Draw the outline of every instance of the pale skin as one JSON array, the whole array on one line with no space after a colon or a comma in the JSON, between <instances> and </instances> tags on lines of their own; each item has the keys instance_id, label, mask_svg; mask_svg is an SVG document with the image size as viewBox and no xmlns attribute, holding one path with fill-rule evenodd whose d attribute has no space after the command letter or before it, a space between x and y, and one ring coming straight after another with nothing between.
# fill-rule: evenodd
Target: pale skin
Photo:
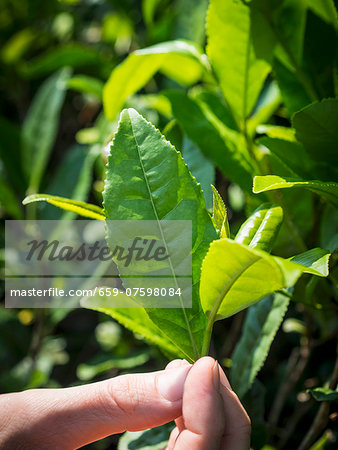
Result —
<instances>
[{"instance_id":1,"label":"pale skin","mask_svg":"<svg viewBox=\"0 0 338 450\"><path fill-rule=\"evenodd\" d=\"M171 433L167 450L248 450L250 446L250 420L238 398L232 390L224 372L215 360L209 357L202 357L193 366L184 360L174 360L162 371L145 374L137 374L125 375L103 381L82 386L62 389L41 389L29 390L19 393L4 394L0 396L0 449L37 449L68 450L75 449L115 433L120 433L126 430L137 431L161 425L175 419L176 427Z\"/></svg>"}]
</instances>

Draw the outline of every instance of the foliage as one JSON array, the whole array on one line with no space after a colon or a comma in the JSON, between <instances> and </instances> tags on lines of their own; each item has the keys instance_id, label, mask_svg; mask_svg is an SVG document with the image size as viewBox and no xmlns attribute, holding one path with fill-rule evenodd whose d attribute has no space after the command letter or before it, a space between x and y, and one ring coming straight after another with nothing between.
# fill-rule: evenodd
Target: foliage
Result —
<instances>
[{"instance_id":1,"label":"foliage","mask_svg":"<svg viewBox=\"0 0 338 450\"><path fill-rule=\"evenodd\" d=\"M167 358L182 357L192 361L208 353L219 359L230 372L231 383L253 418L252 448L268 446L297 448L318 412L306 390L318 401L336 401L336 390L318 386L328 386L335 361L337 328L338 140L337 129L338 107L336 73L336 47L337 15L334 0L195 0L96 1L79 1L5 0L0 16L1 49L1 80L4 87L0 124L0 212L3 219L39 219L84 217L102 220L192 220L193 237L192 256L193 304L191 309L96 308L79 310L1 310L0 385L3 391L44 386L61 386L130 371L162 368ZM166 442L169 427L124 434L118 448L156 448ZM320 448L330 448L330 433L324 432ZM93 448L115 448L116 439L109 437L107 447L93 444ZM83 300L83 306L90 308L90 302ZM290 426L298 419L297 429Z\"/></svg>"}]
</instances>

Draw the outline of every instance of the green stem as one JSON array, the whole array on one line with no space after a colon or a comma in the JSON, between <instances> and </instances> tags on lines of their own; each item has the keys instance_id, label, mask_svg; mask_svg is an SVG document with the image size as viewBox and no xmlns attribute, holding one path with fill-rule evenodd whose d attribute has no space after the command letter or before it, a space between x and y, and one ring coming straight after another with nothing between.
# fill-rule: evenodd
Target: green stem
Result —
<instances>
[{"instance_id":1,"label":"green stem","mask_svg":"<svg viewBox=\"0 0 338 450\"><path fill-rule=\"evenodd\" d=\"M205 332L203 341L202 346L201 357L206 356L208 355L209 351L210 343L214 320L211 321L209 316L209 318Z\"/></svg>"}]
</instances>

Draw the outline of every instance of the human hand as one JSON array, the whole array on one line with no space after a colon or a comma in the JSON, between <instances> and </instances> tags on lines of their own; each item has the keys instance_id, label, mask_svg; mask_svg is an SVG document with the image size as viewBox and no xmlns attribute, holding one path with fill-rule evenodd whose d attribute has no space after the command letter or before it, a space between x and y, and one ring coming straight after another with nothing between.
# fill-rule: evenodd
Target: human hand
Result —
<instances>
[{"instance_id":1,"label":"human hand","mask_svg":"<svg viewBox=\"0 0 338 450\"><path fill-rule=\"evenodd\" d=\"M203 357L193 365L183 360L173 360L164 371L142 374L125 375L99 382L76 387L61 389L34 389L0 396L0 448L9 449L75 449L115 433L120 433L126 430L136 431L157 426L176 419L176 427L171 434L167 449L184 450L188 448L195 450L248 450L250 441L250 421L238 399L231 389L224 373L218 364L210 357Z\"/></svg>"}]
</instances>

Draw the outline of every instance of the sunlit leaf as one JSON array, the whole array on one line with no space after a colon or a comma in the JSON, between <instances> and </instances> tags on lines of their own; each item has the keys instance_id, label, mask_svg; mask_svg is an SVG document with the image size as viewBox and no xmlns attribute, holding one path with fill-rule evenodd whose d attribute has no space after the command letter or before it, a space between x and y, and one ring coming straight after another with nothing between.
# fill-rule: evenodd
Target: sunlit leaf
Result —
<instances>
[{"instance_id":1,"label":"sunlit leaf","mask_svg":"<svg viewBox=\"0 0 338 450\"><path fill-rule=\"evenodd\" d=\"M205 68L205 61L202 54L193 43L178 40L161 43L148 48L136 51L128 56L126 60L113 70L104 88L103 95L103 102L106 116L113 121L123 106L127 97L136 92L146 85L156 72L160 70L168 76L185 85L189 85L194 83L200 79ZM184 65L184 71L181 70Z\"/></svg>"},{"instance_id":2,"label":"sunlit leaf","mask_svg":"<svg viewBox=\"0 0 338 450\"><path fill-rule=\"evenodd\" d=\"M310 181L298 180L300 179L286 178L279 177L277 176L270 175L268 176L256 176L254 179L253 193L259 193L276 189L293 188L304 188L314 192L323 197L331 203L338 206L338 183L330 182L324 182L316 180Z\"/></svg>"},{"instance_id":3,"label":"sunlit leaf","mask_svg":"<svg viewBox=\"0 0 338 450\"><path fill-rule=\"evenodd\" d=\"M222 91L231 108L239 119L246 119L252 110L262 88L264 81L270 70L269 64L263 59L257 58L251 39L251 31L250 8L241 1L225 0L211 0L207 18L207 34L208 38L207 55L220 83Z\"/></svg>"},{"instance_id":4,"label":"sunlit leaf","mask_svg":"<svg viewBox=\"0 0 338 450\"><path fill-rule=\"evenodd\" d=\"M105 216L103 210L99 207L95 205L83 202L60 197L47 194L34 194L29 196L24 199L23 204L26 205L35 202L45 201L64 210L73 212L81 216L99 220L105 220Z\"/></svg>"}]
</instances>

